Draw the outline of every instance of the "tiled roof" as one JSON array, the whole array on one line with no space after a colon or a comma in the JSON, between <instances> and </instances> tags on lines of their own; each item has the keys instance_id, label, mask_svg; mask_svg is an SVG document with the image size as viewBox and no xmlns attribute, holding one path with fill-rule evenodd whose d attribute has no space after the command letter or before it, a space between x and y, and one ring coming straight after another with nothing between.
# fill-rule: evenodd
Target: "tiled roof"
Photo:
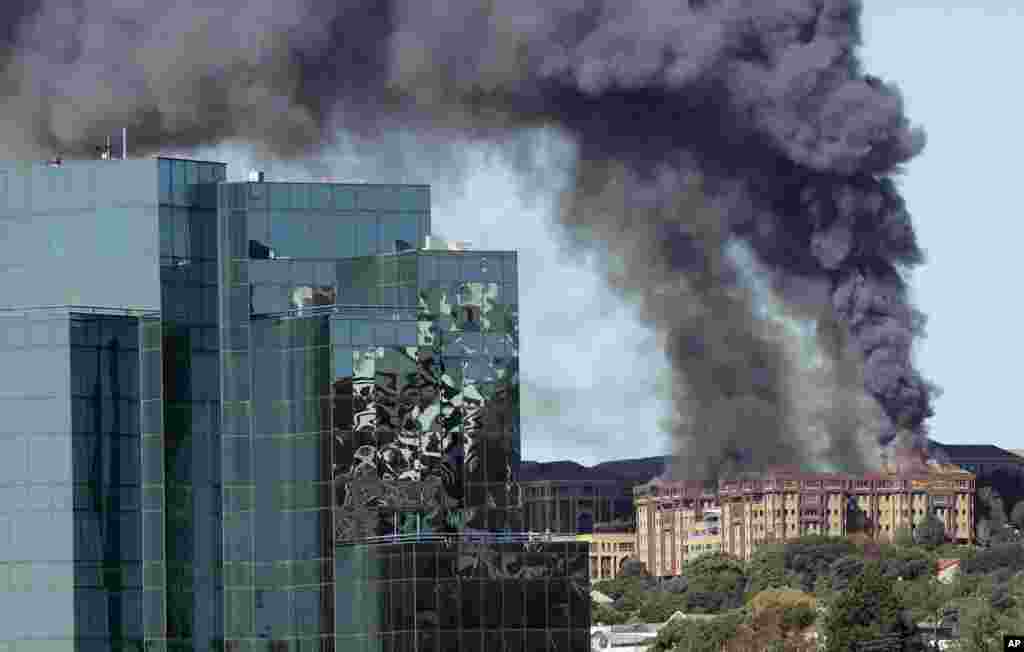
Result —
<instances>
[{"instance_id":1,"label":"tiled roof","mask_svg":"<svg viewBox=\"0 0 1024 652\"><path fill-rule=\"evenodd\" d=\"M939 559L937 562L937 572L941 573L951 568L956 567L960 565L960 559Z\"/></svg>"}]
</instances>

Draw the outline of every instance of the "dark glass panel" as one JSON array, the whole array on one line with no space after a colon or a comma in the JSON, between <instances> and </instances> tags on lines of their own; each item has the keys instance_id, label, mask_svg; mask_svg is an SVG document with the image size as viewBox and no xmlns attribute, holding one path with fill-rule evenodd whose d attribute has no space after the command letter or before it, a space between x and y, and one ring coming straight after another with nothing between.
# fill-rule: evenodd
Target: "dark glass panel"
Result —
<instances>
[{"instance_id":1,"label":"dark glass panel","mask_svg":"<svg viewBox=\"0 0 1024 652\"><path fill-rule=\"evenodd\" d=\"M533 628L543 628L547 627L548 610L547 580L529 580L525 582L525 593L524 600L526 611L526 626Z\"/></svg>"},{"instance_id":2,"label":"dark glass panel","mask_svg":"<svg viewBox=\"0 0 1024 652\"><path fill-rule=\"evenodd\" d=\"M526 631L525 640L525 650L541 652L548 652L549 648L549 636L547 630L539 629L531 629Z\"/></svg>"},{"instance_id":3,"label":"dark glass panel","mask_svg":"<svg viewBox=\"0 0 1024 652\"><path fill-rule=\"evenodd\" d=\"M567 569L569 577L578 583L587 582L589 575L588 571L589 543L569 543Z\"/></svg>"},{"instance_id":4,"label":"dark glass panel","mask_svg":"<svg viewBox=\"0 0 1024 652\"><path fill-rule=\"evenodd\" d=\"M389 631L394 629L394 610L392 606L392 596L390 586L391 582L383 581L378 583L376 589L380 603L381 623L381 631Z\"/></svg>"},{"instance_id":5,"label":"dark glass panel","mask_svg":"<svg viewBox=\"0 0 1024 652\"><path fill-rule=\"evenodd\" d=\"M563 628L569 627L570 621L570 599L569 586L567 581L563 579L553 579L549 585L549 605L548 609L549 625L552 629Z\"/></svg>"},{"instance_id":6,"label":"dark glass panel","mask_svg":"<svg viewBox=\"0 0 1024 652\"><path fill-rule=\"evenodd\" d=\"M456 568L456 564L457 556L455 552L450 549L444 548L439 551L437 555L437 570L439 579L452 578L457 577Z\"/></svg>"},{"instance_id":7,"label":"dark glass panel","mask_svg":"<svg viewBox=\"0 0 1024 652\"><path fill-rule=\"evenodd\" d=\"M571 587L570 600L570 626L574 628L589 628L591 624L589 584L577 584Z\"/></svg>"},{"instance_id":8,"label":"dark glass panel","mask_svg":"<svg viewBox=\"0 0 1024 652\"><path fill-rule=\"evenodd\" d=\"M457 631L441 631L439 635L439 640L440 644L438 648L438 652L463 652L460 643L460 633Z\"/></svg>"},{"instance_id":9,"label":"dark glass panel","mask_svg":"<svg viewBox=\"0 0 1024 652\"><path fill-rule=\"evenodd\" d=\"M507 631L502 632L503 646L496 649L502 652L534 652L528 649L524 650L524 636L522 632L505 630Z\"/></svg>"},{"instance_id":10,"label":"dark glass panel","mask_svg":"<svg viewBox=\"0 0 1024 652\"><path fill-rule=\"evenodd\" d=\"M482 588L480 580L467 579L462 580L462 627L466 629L475 629L481 627L482 613L481 594Z\"/></svg>"},{"instance_id":11,"label":"dark glass panel","mask_svg":"<svg viewBox=\"0 0 1024 652\"><path fill-rule=\"evenodd\" d=\"M590 637L590 631L588 627L587 629L574 629L569 632L569 648L570 652L591 652Z\"/></svg>"},{"instance_id":12,"label":"dark glass panel","mask_svg":"<svg viewBox=\"0 0 1024 652\"><path fill-rule=\"evenodd\" d=\"M550 648L551 652L569 652L569 634L568 630L560 629L553 629L550 633Z\"/></svg>"},{"instance_id":13,"label":"dark glass panel","mask_svg":"<svg viewBox=\"0 0 1024 652\"><path fill-rule=\"evenodd\" d=\"M479 630L471 630L467 629L462 631L462 650L484 650L483 644L484 646L483 632Z\"/></svg>"},{"instance_id":14,"label":"dark glass panel","mask_svg":"<svg viewBox=\"0 0 1024 652\"><path fill-rule=\"evenodd\" d=\"M430 580L418 580L415 586L415 624L418 629L434 629L438 627L438 622L436 585L434 581Z\"/></svg>"},{"instance_id":15,"label":"dark glass panel","mask_svg":"<svg viewBox=\"0 0 1024 652\"><path fill-rule=\"evenodd\" d=\"M453 630L459 627L461 605L459 600L460 596L459 585L457 581L439 581L437 585L437 593L439 617L439 627L443 630Z\"/></svg>"},{"instance_id":16,"label":"dark glass panel","mask_svg":"<svg viewBox=\"0 0 1024 652\"><path fill-rule=\"evenodd\" d=\"M415 577L427 580L434 580L437 576L437 561L436 559L437 551L432 544L428 544L432 549L424 550L426 546L417 548L415 555Z\"/></svg>"},{"instance_id":17,"label":"dark glass panel","mask_svg":"<svg viewBox=\"0 0 1024 652\"><path fill-rule=\"evenodd\" d=\"M417 652L437 652L438 648L438 635L436 631L419 629L417 633Z\"/></svg>"},{"instance_id":18,"label":"dark glass panel","mask_svg":"<svg viewBox=\"0 0 1024 652\"><path fill-rule=\"evenodd\" d=\"M502 627L503 599L503 590L502 581L498 580L489 580L482 582L482 587L481 602L483 606L483 626L489 629L498 629Z\"/></svg>"},{"instance_id":19,"label":"dark glass panel","mask_svg":"<svg viewBox=\"0 0 1024 652\"><path fill-rule=\"evenodd\" d=\"M515 579L503 581L503 608L502 612L503 616L503 626L507 628L521 628L524 624L524 583L522 580Z\"/></svg>"}]
</instances>

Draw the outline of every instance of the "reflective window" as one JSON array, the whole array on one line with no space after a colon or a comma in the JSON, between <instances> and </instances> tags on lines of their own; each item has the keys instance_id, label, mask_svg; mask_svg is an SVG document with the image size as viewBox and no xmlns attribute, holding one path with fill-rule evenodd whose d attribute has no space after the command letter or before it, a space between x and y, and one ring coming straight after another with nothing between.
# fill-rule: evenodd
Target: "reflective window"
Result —
<instances>
[{"instance_id":1,"label":"reflective window","mask_svg":"<svg viewBox=\"0 0 1024 652\"><path fill-rule=\"evenodd\" d=\"M337 210L352 210L356 209L356 188L353 186L333 186L333 208Z\"/></svg>"},{"instance_id":2,"label":"reflective window","mask_svg":"<svg viewBox=\"0 0 1024 652\"><path fill-rule=\"evenodd\" d=\"M404 211L428 211L430 207L430 200L429 187L425 186L410 187L406 186L398 189L398 203L397 208Z\"/></svg>"},{"instance_id":3,"label":"reflective window","mask_svg":"<svg viewBox=\"0 0 1024 652\"><path fill-rule=\"evenodd\" d=\"M367 346L373 344L373 326L372 322L360 320L351 320L351 341L353 346Z\"/></svg>"},{"instance_id":4,"label":"reflective window","mask_svg":"<svg viewBox=\"0 0 1024 652\"><path fill-rule=\"evenodd\" d=\"M391 186L375 185L367 185L358 187L357 196L358 208L365 210L386 210L396 207L398 196L395 187Z\"/></svg>"},{"instance_id":5,"label":"reflective window","mask_svg":"<svg viewBox=\"0 0 1024 652\"><path fill-rule=\"evenodd\" d=\"M378 225L376 213L360 213L354 218L355 226L355 251L357 256L373 255L378 253Z\"/></svg>"},{"instance_id":6,"label":"reflective window","mask_svg":"<svg viewBox=\"0 0 1024 652\"><path fill-rule=\"evenodd\" d=\"M270 209L288 209L292 208L291 203L291 196L290 187L286 184L280 184L276 183L266 185L269 191L270 205Z\"/></svg>"},{"instance_id":7,"label":"reflective window","mask_svg":"<svg viewBox=\"0 0 1024 652\"><path fill-rule=\"evenodd\" d=\"M447 255L437 257L437 276L440 281L455 281L460 280L460 274L458 260L455 256Z\"/></svg>"},{"instance_id":8,"label":"reflective window","mask_svg":"<svg viewBox=\"0 0 1024 652\"><path fill-rule=\"evenodd\" d=\"M172 161L161 158L158 161L159 191L159 203L171 203L172 182Z\"/></svg>"},{"instance_id":9,"label":"reflective window","mask_svg":"<svg viewBox=\"0 0 1024 652\"><path fill-rule=\"evenodd\" d=\"M332 186L325 184L314 184L310 186L310 207L317 210L330 210L333 208L332 203Z\"/></svg>"},{"instance_id":10,"label":"reflective window","mask_svg":"<svg viewBox=\"0 0 1024 652\"><path fill-rule=\"evenodd\" d=\"M311 185L303 183L297 183L293 184L289 184L291 187L291 207L295 209L306 210L310 208L310 191Z\"/></svg>"}]
</instances>

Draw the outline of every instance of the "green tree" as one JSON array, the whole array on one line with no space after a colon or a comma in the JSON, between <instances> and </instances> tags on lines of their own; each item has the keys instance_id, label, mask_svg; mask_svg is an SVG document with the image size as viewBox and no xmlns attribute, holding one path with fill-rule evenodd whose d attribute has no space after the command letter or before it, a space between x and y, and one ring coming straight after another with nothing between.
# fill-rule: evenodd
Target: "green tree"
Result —
<instances>
[{"instance_id":1,"label":"green tree","mask_svg":"<svg viewBox=\"0 0 1024 652\"><path fill-rule=\"evenodd\" d=\"M683 572L687 579L686 590L684 594L684 611L692 613L715 613L739 607L743 601L744 590L748 583L744 564L724 554L706 554L684 565Z\"/></svg>"},{"instance_id":2,"label":"green tree","mask_svg":"<svg viewBox=\"0 0 1024 652\"><path fill-rule=\"evenodd\" d=\"M597 603L592 601L591 606L591 622L594 624L614 625L626 623L629 616L615 609L608 605Z\"/></svg>"},{"instance_id":3,"label":"green tree","mask_svg":"<svg viewBox=\"0 0 1024 652\"><path fill-rule=\"evenodd\" d=\"M945 527L941 520L933 514L929 514L914 528L913 535L914 541L918 544L930 549L936 548L945 542Z\"/></svg>"},{"instance_id":4,"label":"green tree","mask_svg":"<svg viewBox=\"0 0 1024 652\"><path fill-rule=\"evenodd\" d=\"M684 595L666 592L655 592L648 595L635 612L633 618L641 622L650 623L666 622L676 611L686 611L686 599Z\"/></svg>"},{"instance_id":5,"label":"green tree","mask_svg":"<svg viewBox=\"0 0 1024 652\"><path fill-rule=\"evenodd\" d=\"M785 565L786 571L797 578L799 588L807 592L812 591L819 576L828 576L831 564L844 555L858 554L858 547L849 540L837 537L815 536L807 536L786 543L784 549Z\"/></svg>"},{"instance_id":6,"label":"green tree","mask_svg":"<svg viewBox=\"0 0 1024 652\"><path fill-rule=\"evenodd\" d=\"M612 608L621 613L627 614L631 614L641 607L644 601L645 597L643 592L634 590L625 592L618 596L611 605Z\"/></svg>"},{"instance_id":7,"label":"green tree","mask_svg":"<svg viewBox=\"0 0 1024 652\"><path fill-rule=\"evenodd\" d=\"M778 544L761 546L755 551L747 565L748 583L746 590L749 596L768 589L785 587L790 585L791 580L786 571L786 558L784 546Z\"/></svg>"},{"instance_id":8,"label":"green tree","mask_svg":"<svg viewBox=\"0 0 1024 652\"><path fill-rule=\"evenodd\" d=\"M884 546L881 553L883 574L892 579L902 578L906 580L932 576L938 556L932 551L916 546L911 547L893 546Z\"/></svg>"},{"instance_id":9,"label":"green tree","mask_svg":"<svg viewBox=\"0 0 1024 652\"><path fill-rule=\"evenodd\" d=\"M986 546L991 542L992 530L991 522L986 518L979 518L976 523L975 532L976 540L979 545Z\"/></svg>"},{"instance_id":10,"label":"green tree","mask_svg":"<svg viewBox=\"0 0 1024 652\"><path fill-rule=\"evenodd\" d=\"M974 652L993 652L1003 649L999 618L995 609L986 601L982 599L972 599L960 608L960 637L961 643L965 648Z\"/></svg>"},{"instance_id":11,"label":"green tree","mask_svg":"<svg viewBox=\"0 0 1024 652\"><path fill-rule=\"evenodd\" d=\"M854 578L848 589L837 596L830 606L822 629L825 635L827 652L849 652L857 642L867 641L890 635L898 635L905 640L913 634L913 628L904 616L902 604L890 581L884 577L878 563L869 563L862 574Z\"/></svg>"},{"instance_id":12,"label":"green tree","mask_svg":"<svg viewBox=\"0 0 1024 652\"><path fill-rule=\"evenodd\" d=\"M830 588L834 591L843 591L848 587L852 580L863 572L865 564L865 560L859 555L845 555L831 563L829 576L830 580Z\"/></svg>"},{"instance_id":13,"label":"green tree","mask_svg":"<svg viewBox=\"0 0 1024 652\"><path fill-rule=\"evenodd\" d=\"M732 612L709 620L675 620L662 627L652 645L648 648L650 652L720 652L735 634L743 620L742 613Z\"/></svg>"},{"instance_id":14,"label":"green tree","mask_svg":"<svg viewBox=\"0 0 1024 652\"><path fill-rule=\"evenodd\" d=\"M1011 511L1010 521L1020 530L1024 531L1024 500L1018 500Z\"/></svg>"},{"instance_id":15,"label":"green tree","mask_svg":"<svg viewBox=\"0 0 1024 652\"><path fill-rule=\"evenodd\" d=\"M1004 543L982 550L977 551L966 558L961 562L961 571L966 574L985 574L994 572L1000 569L1008 569L1013 572L1024 570L1024 545L1013 543Z\"/></svg>"},{"instance_id":16,"label":"green tree","mask_svg":"<svg viewBox=\"0 0 1024 652\"><path fill-rule=\"evenodd\" d=\"M911 527L904 526L896 529L894 536L894 543L899 546L909 547L914 545L913 531Z\"/></svg>"},{"instance_id":17,"label":"green tree","mask_svg":"<svg viewBox=\"0 0 1024 652\"><path fill-rule=\"evenodd\" d=\"M893 583L893 587L902 604L906 606L914 622L921 622L934 620L936 611L948 604L955 597L956 586L952 584L937 583L929 577L921 577L916 579Z\"/></svg>"}]
</instances>

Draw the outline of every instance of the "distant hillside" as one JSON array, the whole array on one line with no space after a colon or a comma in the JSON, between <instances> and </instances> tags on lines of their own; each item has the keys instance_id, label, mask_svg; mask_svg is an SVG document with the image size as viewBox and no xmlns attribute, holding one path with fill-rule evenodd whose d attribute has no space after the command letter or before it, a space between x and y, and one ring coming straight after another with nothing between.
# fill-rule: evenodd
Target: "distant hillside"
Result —
<instances>
[{"instance_id":1,"label":"distant hillside","mask_svg":"<svg viewBox=\"0 0 1024 652\"><path fill-rule=\"evenodd\" d=\"M662 475L670 462L672 456L655 456L651 457L609 461L598 464L594 468L608 471L633 482L647 482L656 477Z\"/></svg>"},{"instance_id":2,"label":"distant hillside","mask_svg":"<svg viewBox=\"0 0 1024 652\"><path fill-rule=\"evenodd\" d=\"M520 482L541 481L572 481L620 480L631 484L646 482L664 473L669 456L652 457L610 461L587 467L572 461L537 462L531 461L522 461L520 468Z\"/></svg>"}]
</instances>

